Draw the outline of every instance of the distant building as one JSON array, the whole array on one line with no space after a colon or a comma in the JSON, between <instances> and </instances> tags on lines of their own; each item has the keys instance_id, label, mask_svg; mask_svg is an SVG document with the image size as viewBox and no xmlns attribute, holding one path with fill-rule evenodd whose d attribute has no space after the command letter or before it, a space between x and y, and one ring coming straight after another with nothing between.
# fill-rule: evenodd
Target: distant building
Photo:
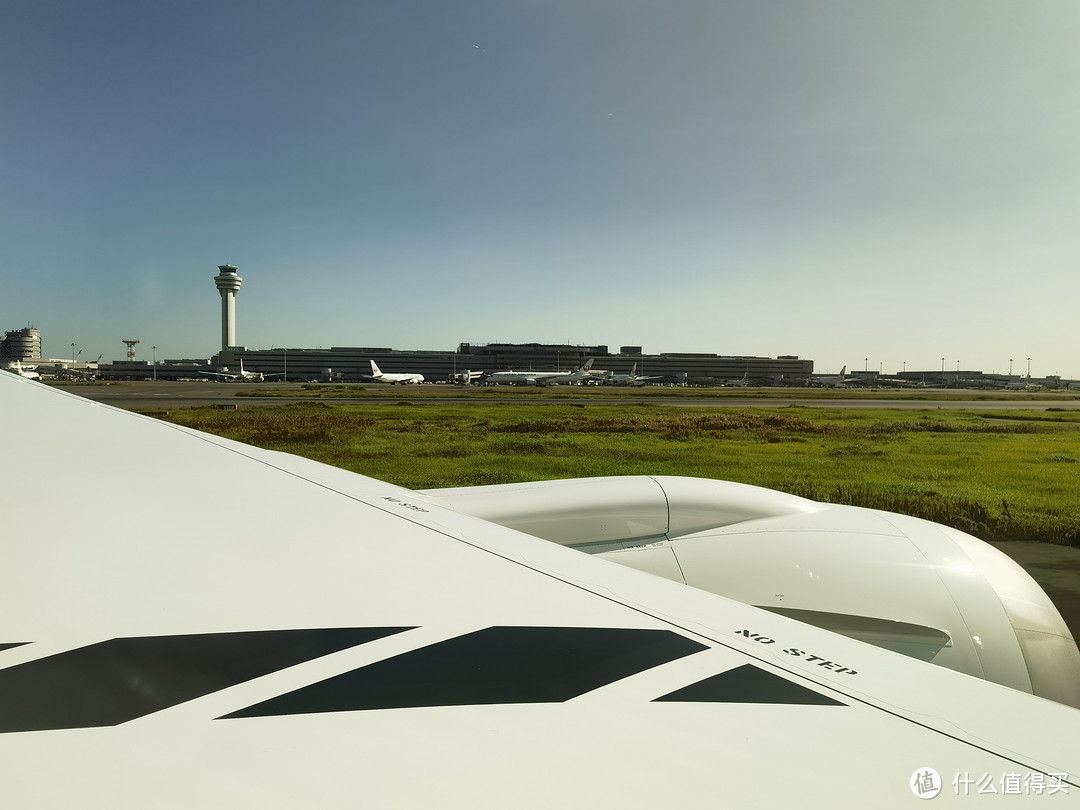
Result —
<instances>
[{"instance_id":1,"label":"distant building","mask_svg":"<svg viewBox=\"0 0 1080 810\"><path fill-rule=\"evenodd\" d=\"M636 365L638 374L660 378L658 382L716 385L743 379L760 384L777 384L810 376L813 372L813 361L791 356L778 357L726 356L709 353L665 353L653 355L642 354L640 346L622 347L619 353L610 353L607 345L540 344L477 344L461 343L456 351L405 351L382 347L334 347L327 349L280 348L269 350L229 348L211 359L212 364L238 370L242 361L245 370L273 374L286 374L289 380L359 381L370 378L370 361L374 360L386 373L422 373L429 382L446 381L467 371L488 373L503 370L536 371L570 371L593 358L594 369L626 374Z\"/></svg>"},{"instance_id":2,"label":"distant building","mask_svg":"<svg viewBox=\"0 0 1080 810\"><path fill-rule=\"evenodd\" d=\"M42 349L41 334L39 330L31 327L6 332L0 343L0 358L11 360L41 359L42 355Z\"/></svg>"},{"instance_id":3,"label":"distant building","mask_svg":"<svg viewBox=\"0 0 1080 810\"><path fill-rule=\"evenodd\" d=\"M156 367L149 361L116 361L106 364L96 365L96 374L99 378L107 380L130 380L145 379L174 380L207 379L202 373L213 370L206 359L169 359L156 362Z\"/></svg>"}]
</instances>

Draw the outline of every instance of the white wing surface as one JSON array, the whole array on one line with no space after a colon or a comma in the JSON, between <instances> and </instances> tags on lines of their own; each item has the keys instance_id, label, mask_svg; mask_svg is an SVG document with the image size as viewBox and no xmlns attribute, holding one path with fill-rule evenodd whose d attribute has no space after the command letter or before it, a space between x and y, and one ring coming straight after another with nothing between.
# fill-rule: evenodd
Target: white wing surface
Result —
<instances>
[{"instance_id":1,"label":"white wing surface","mask_svg":"<svg viewBox=\"0 0 1080 810\"><path fill-rule=\"evenodd\" d=\"M556 807L900 806L938 778L939 802L970 800L986 776L999 794L1015 785L1056 801L1080 797L1080 711L901 656L433 505L407 490L291 456L267 452L97 404L11 375L0 375L4 500L0 570L0 796L12 808L371 807L551 808Z\"/></svg>"}]
</instances>

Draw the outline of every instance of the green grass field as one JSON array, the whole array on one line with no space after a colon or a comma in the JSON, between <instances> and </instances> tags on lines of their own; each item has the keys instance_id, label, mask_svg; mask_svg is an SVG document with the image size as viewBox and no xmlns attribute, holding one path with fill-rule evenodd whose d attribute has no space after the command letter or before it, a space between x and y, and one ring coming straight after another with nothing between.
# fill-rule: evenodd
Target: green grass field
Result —
<instances>
[{"instance_id":1,"label":"green grass field","mask_svg":"<svg viewBox=\"0 0 1080 810\"><path fill-rule=\"evenodd\" d=\"M1037 540L1080 547L1080 411L866 410L791 406L772 409L670 408L641 402L633 405L497 404L479 400L466 404L337 405L319 402L279 406L244 406L236 410L202 408L155 414L172 421L274 450L291 452L410 488L462 486L558 478L640 474L686 475L730 480L777 489L820 500L878 508L919 516L956 527L987 540Z\"/></svg>"}]
</instances>

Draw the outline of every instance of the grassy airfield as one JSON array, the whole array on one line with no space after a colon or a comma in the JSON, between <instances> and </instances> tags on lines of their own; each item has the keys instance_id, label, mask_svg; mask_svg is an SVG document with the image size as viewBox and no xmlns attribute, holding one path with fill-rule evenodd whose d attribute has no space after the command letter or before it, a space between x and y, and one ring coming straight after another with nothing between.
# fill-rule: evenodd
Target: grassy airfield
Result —
<instances>
[{"instance_id":1,"label":"grassy airfield","mask_svg":"<svg viewBox=\"0 0 1080 810\"><path fill-rule=\"evenodd\" d=\"M868 410L797 406L752 409L659 407L644 400L634 404L560 404L554 396L548 404L472 402L382 405L311 403L220 410L212 407L172 411L164 419L264 447L293 453L411 488L463 486L559 478L638 474L682 475L725 479L777 489L823 501L880 508L931 519L994 541L1036 540L1080 547L1080 411Z\"/></svg>"}]
</instances>

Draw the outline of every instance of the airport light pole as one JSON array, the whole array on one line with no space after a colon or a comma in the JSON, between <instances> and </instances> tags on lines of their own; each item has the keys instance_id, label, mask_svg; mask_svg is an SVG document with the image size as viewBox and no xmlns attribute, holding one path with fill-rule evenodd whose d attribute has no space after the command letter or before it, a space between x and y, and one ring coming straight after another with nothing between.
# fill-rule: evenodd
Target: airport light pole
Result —
<instances>
[{"instance_id":1,"label":"airport light pole","mask_svg":"<svg viewBox=\"0 0 1080 810\"><path fill-rule=\"evenodd\" d=\"M156 353L157 345L152 346L153 354L153 379L155 382L157 378L156 375Z\"/></svg>"},{"instance_id":2,"label":"airport light pole","mask_svg":"<svg viewBox=\"0 0 1080 810\"><path fill-rule=\"evenodd\" d=\"M283 348L283 382L287 382L287 349Z\"/></svg>"},{"instance_id":3,"label":"airport light pole","mask_svg":"<svg viewBox=\"0 0 1080 810\"><path fill-rule=\"evenodd\" d=\"M72 367L74 367L75 363L75 348L77 344L74 342L70 343L72 350Z\"/></svg>"},{"instance_id":4,"label":"airport light pole","mask_svg":"<svg viewBox=\"0 0 1080 810\"><path fill-rule=\"evenodd\" d=\"M1013 360L1011 357L1009 360L1010 365L1009 368L1009 374L1010 378L1011 378L1013 371Z\"/></svg>"},{"instance_id":5,"label":"airport light pole","mask_svg":"<svg viewBox=\"0 0 1080 810\"><path fill-rule=\"evenodd\" d=\"M1030 373L1030 363L1032 358L1028 357L1027 360L1027 377L1029 381L1031 376Z\"/></svg>"}]
</instances>

